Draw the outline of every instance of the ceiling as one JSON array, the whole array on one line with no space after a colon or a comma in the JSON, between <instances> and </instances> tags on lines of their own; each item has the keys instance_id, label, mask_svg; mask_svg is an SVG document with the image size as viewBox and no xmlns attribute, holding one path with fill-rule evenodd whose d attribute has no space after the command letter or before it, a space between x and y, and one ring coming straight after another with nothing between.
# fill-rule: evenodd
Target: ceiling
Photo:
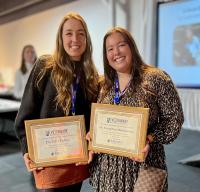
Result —
<instances>
[{"instance_id":1,"label":"ceiling","mask_svg":"<svg viewBox=\"0 0 200 192\"><path fill-rule=\"evenodd\" d=\"M3 16L14 12L21 9L31 6L33 6L33 5L41 2L45 0L10 0L6 1L4 0L0 0L0 16Z\"/></svg>"},{"instance_id":2,"label":"ceiling","mask_svg":"<svg viewBox=\"0 0 200 192\"><path fill-rule=\"evenodd\" d=\"M74 1L76 0L0 0L0 24L3 24L20 18L36 13L50 8Z\"/></svg>"}]
</instances>

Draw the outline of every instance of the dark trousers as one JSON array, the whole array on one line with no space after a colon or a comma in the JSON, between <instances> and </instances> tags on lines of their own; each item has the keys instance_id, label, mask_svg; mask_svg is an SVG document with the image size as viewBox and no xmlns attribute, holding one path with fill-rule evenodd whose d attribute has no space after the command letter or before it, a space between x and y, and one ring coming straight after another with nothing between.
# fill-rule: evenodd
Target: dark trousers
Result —
<instances>
[{"instance_id":1,"label":"dark trousers","mask_svg":"<svg viewBox=\"0 0 200 192\"><path fill-rule=\"evenodd\" d=\"M37 190L40 192L80 192L82 184L82 183L83 182L72 185L60 188L51 189L47 189Z\"/></svg>"}]
</instances>

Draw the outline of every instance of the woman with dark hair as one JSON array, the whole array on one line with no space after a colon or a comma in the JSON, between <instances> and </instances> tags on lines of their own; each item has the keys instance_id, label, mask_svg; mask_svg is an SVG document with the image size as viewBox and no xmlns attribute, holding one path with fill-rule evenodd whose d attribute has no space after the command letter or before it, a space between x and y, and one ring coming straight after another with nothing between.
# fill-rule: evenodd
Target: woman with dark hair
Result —
<instances>
[{"instance_id":1,"label":"woman with dark hair","mask_svg":"<svg viewBox=\"0 0 200 192\"><path fill-rule=\"evenodd\" d=\"M120 27L116 27L107 32L104 37L103 46L103 50L104 72L105 78L101 83L101 90L98 97L98 103L111 104L138 107L149 108L150 112L146 145L142 152L144 153L145 161L141 162L137 159L105 154L93 154L93 159L91 165L91 175L90 182L97 192L133 192L136 181L138 176L138 172L141 165L151 166L165 170L167 170L165 159L164 144L168 144L174 141L179 134L183 121L183 115L181 103L176 89L171 79L167 73L157 68L148 65L144 63L137 48L134 40L128 31ZM161 191L167 191L167 181L166 179L164 189ZM86 137L90 137L88 133Z\"/></svg>"},{"instance_id":2,"label":"woman with dark hair","mask_svg":"<svg viewBox=\"0 0 200 192\"><path fill-rule=\"evenodd\" d=\"M87 165L79 165L71 164L60 166L43 168L42 170L31 168L31 161L28 154L26 137L25 133L24 120L56 117L76 115L85 115L86 129L89 130L90 112L91 102L96 102L98 87L98 75L92 59L92 46L90 36L85 22L79 14L75 13L69 13L62 20L58 30L56 42L56 48L53 55L46 55L39 58L36 62L26 86L24 96L15 123L17 135L21 143L25 163L29 171L33 171L37 188L48 192L59 192L63 191L70 192L79 192L81 189L82 181L89 176Z\"/></svg>"},{"instance_id":3,"label":"woman with dark hair","mask_svg":"<svg viewBox=\"0 0 200 192\"><path fill-rule=\"evenodd\" d=\"M21 60L21 65L19 69L17 70L15 79L15 83L14 87L13 94L16 99L21 99L23 95L25 87L26 84L29 76L34 64L37 59L36 51L32 45L25 45L22 51Z\"/></svg>"}]
</instances>

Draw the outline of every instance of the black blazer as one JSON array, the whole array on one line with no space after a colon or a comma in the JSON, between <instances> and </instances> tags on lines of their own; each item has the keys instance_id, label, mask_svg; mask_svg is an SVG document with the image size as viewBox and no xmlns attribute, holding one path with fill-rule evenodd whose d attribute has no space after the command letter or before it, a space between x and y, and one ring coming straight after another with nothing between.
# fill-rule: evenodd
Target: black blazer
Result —
<instances>
[{"instance_id":1,"label":"black blazer","mask_svg":"<svg viewBox=\"0 0 200 192\"><path fill-rule=\"evenodd\" d=\"M60 117L65 116L65 115L61 107L56 106L55 98L57 94L57 91L51 79L51 71L48 71L42 79L37 87L37 77L44 65L51 57L49 56L43 56L37 60L27 82L19 111L18 112L15 122L15 128L17 136L20 141L23 154L27 152L27 144L25 130L24 120L37 119L43 118ZM84 91L81 85L78 85L77 96L75 105L76 115L84 115L86 124L86 131L90 130L89 129L91 102L87 98L84 93ZM71 115L71 112L68 114Z\"/></svg>"}]
</instances>

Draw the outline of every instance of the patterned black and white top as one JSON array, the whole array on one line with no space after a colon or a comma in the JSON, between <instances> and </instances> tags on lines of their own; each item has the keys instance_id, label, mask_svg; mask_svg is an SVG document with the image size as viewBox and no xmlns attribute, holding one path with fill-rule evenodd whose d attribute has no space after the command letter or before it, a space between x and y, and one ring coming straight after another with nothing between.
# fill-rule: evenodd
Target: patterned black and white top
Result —
<instances>
[{"instance_id":1,"label":"patterned black and white top","mask_svg":"<svg viewBox=\"0 0 200 192\"><path fill-rule=\"evenodd\" d=\"M169 75L157 68L149 68L143 75L141 84L137 86L134 90L130 87L126 90L125 94L121 97L119 105L150 108L150 112L148 128L148 133L155 133L155 140L150 144L150 150L145 162L147 166L152 166L167 170L165 159L164 144L169 144L175 140L179 134L184 120L181 102L176 89ZM95 154L90 170L91 174L90 180L90 184L95 188L97 192L133 192L135 181L136 183L140 163L134 161L128 158L106 154ZM103 99L101 99L101 103L110 104L114 104L113 100L115 93L114 86ZM165 189L162 191L167 191L167 182L166 180ZM100 92L99 98L101 98L101 93Z\"/></svg>"}]
</instances>

